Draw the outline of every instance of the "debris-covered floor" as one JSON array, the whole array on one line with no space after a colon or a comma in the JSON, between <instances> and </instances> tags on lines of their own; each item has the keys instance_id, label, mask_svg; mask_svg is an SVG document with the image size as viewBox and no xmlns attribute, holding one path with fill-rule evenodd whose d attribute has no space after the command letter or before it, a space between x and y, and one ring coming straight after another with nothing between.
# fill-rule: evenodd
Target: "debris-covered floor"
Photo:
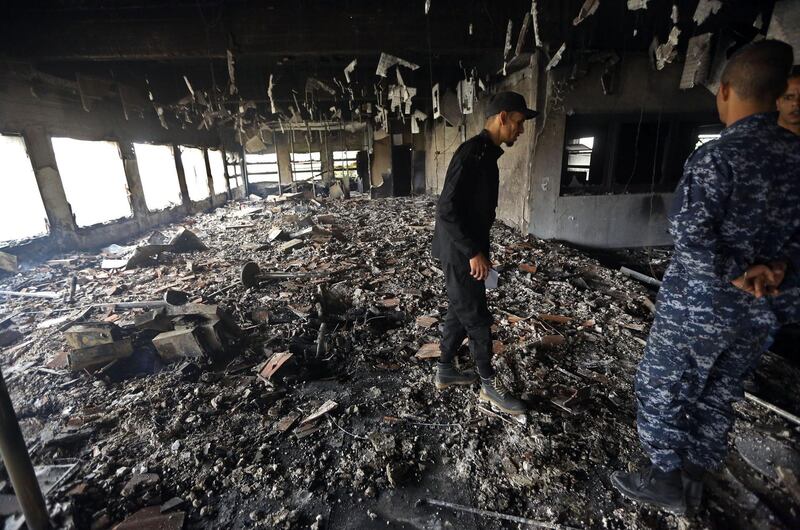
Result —
<instances>
[{"instance_id":1,"label":"debris-covered floor","mask_svg":"<svg viewBox=\"0 0 800 530\"><path fill-rule=\"evenodd\" d=\"M501 286L488 294L496 320L495 363L501 375L531 406L523 424L479 407L476 387L437 392L431 383L439 326L446 308L441 272L429 256L434 198L371 200L359 197L346 201L246 201L201 214L130 244L143 245L130 260L132 248L116 247L97 253L67 254L0 281L0 290L68 292L72 276L77 279L73 303L63 299L7 298L0 306L1 363L34 463L54 475L47 497L55 521L67 528L139 527L145 519L160 528L517 528L520 524L432 506L423 499L434 499L543 522L543 528L788 528L800 526L799 432L791 423L751 403L740 403L728 466L710 480L708 507L695 518L681 518L629 504L609 486L608 473L639 463L631 380L652 318L653 291L567 246L522 236L502 226L494 229L494 258L501 273ZM749 391L797 414L799 371L775 355L766 355ZM243 265L252 259L261 267L256 287L244 288L240 276ZM1 514L15 511L10 485L0 478ZM109 303L163 300L166 292L170 303L134 310ZM461 364L471 364L465 347ZM170 240L184 227L179 243Z\"/></svg>"}]
</instances>

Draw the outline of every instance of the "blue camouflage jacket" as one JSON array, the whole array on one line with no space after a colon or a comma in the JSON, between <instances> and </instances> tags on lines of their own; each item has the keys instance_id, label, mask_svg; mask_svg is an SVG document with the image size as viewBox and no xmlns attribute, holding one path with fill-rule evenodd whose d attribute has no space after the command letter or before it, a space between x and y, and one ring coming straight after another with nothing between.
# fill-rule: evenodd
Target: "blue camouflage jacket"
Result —
<instances>
[{"instance_id":1,"label":"blue camouflage jacket","mask_svg":"<svg viewBox=\"0 0 800 530\"><path fill-rule=\"evenodd\" d=\"M738 121L723 131L719 139L706 143L695 151L686 162L683 176L678 186L670 217L670 231L674 239L674 260L681 264L691 278L711 285L729 282L742 274L750 265L778 260L788 260L789 268L782 287L797 286L800 279L800 138L778 126L775 113L751 115Z\"/></svg>"}]
</instances>

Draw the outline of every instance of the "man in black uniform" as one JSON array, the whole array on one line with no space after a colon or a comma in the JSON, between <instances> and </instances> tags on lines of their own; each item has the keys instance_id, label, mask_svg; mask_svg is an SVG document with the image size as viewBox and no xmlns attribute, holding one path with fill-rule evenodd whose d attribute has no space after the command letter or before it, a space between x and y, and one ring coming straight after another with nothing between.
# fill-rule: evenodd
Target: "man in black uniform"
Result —
<instances>
[{"instance_id":1,"label":"man in black uniform","mask_svg":"<svg viewBox=\"0 0 800 530\"><path fill-rule=\"evenodd\" d=\"M487 107L485 128L480 134L468 140L457 149L449 165L437 207L435 231L433 241L433 256L441 261L449 303L441 344L441 357L436 369L435 385L439 390L453 385L469 385L476 382L476 376L458 372L452 364L458 348L467 336L470 340L469 344L481 381L481 389L479 398L510 414L523 414L526 408L523 402L509 394L497 376L491 364L492 342L490 327L493 321L488 309L484 282L490 271L490 230L496 216L499 183L498 158L503 154L502 143L510 147L524 131L523 122L536 116L537 112L528 108L523 96L514 92L500 92L491 98Z\"/></svg>"}]
</instances>

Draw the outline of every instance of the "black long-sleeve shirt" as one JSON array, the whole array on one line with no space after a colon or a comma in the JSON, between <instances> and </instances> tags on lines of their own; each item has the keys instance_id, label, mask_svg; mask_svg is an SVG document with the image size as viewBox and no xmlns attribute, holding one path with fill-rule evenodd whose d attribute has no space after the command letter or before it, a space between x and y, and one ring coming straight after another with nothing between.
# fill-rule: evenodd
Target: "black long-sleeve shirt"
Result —
<instances>
[{"instance_id":1,"label":"black long-sleeve shirt","mask_svg":"<svg viewBox=\"0 0 800 530\"><path fill-rule=\"evenodd\" d=\"M499 185L499 171L497 165L498 158L503 154L503 150L492 142L487 131L483 130L480 134L464 142L455 152L448 167L444 185L437 206L436 220L432 252L434 257L448 263L465 263L479 253L483 253L486 257L490 258L490 230L496 216Z\"/></svg>"}]
</instances>

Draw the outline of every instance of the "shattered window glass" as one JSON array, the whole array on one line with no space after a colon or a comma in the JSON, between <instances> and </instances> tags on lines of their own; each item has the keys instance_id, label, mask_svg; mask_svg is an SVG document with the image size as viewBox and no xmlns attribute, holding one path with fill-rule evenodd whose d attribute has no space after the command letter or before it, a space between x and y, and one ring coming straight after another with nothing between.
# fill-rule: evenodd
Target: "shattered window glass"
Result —
<instances>
[{"instance_id":1,"label":"shattered window glass","mask_svg":"<svg viewBox=\"0 0 800 530\"><path fill-rule=\"evenodd\" d=\"M292 175L294 181L321 180L321 161L320 152L313 152L309 153L290 153Z\"/></svg>"},{"instance_id":2,"label":"shattered window glass","mask_svg":"<svg viewBox=\"0 0 800 530\"><path fill-rule=\"evenodd\" d=\"M47 217L30 159L22 136L0 135L0 159L3 163L0 173L0 197L14 197L14 201L4 201L4 206L0 210L0 242L4 242L48 234Z\"/></svg>"},{"instance_id":3,"label":"shattered window glass","mask_svg":"<svg viewBox=\"0 0 800 530\"><path fill-rule=\"evenodd\" d=\"M132 211L128 195L127 182L124 167L118 146L115 142L103 141L88 141L62 137L52 137L52 145L65 194L79 228L132 216Z\"/></svg>"},{"instance_id":4,"label":"shattered window glass","mask_svg":"<svg viewBox=\"0 0 800 530\"><path fill-rule=\"evenodd\" d=\"M181 160L183 164L185 178L190 200L195 201L199 201L208 198L210 194L208 184L208 180L203 152L200 148L181 146Z\"/></svg>"},{"instance_id":5,"label":"shattered window glass","mask_svg":"<svg viewBox=\"0 0 800 530\"><path fill-rule=\"evenodd\" d=\"M333 164L335 177L340 179L346 177L353 179L357 177L357 158L359 150L349 150L345 151L333 151Z\"/></svg>"},{"instance_id":6,"label":"shattered window glass","mask_svg":"<svg viewBox=\"0 0 800 530\"><path fill-rule=\"evenodd\" d=\"M275 183L279 182L279 171L276 153L266 153L264 154L245 154L245 158L247 165L247 173L249 182L253 183L264 182L270 182Z\"/></svg>"},{"instance_id":7,"label":"shattered window glass","mask_svg":"<svg viewBox=\"0 0 800 530\"><path fill-rule=\"evenodd\" d=\"M153 211L161 210L181 203L180 187L172 147L168 145L155 145L139 143L133 143L141 182L148 210Z\"/></svg>"}]
</instances>

